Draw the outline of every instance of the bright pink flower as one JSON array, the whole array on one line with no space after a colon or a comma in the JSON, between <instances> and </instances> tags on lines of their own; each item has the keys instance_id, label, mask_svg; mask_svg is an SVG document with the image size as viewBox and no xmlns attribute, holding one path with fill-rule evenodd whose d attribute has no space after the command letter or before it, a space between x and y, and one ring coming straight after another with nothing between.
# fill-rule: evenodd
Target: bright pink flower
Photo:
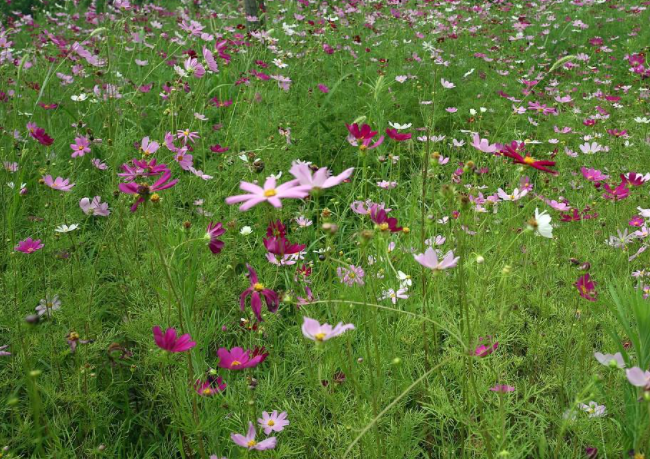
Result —
<instances>
[{"instance_id":1,"label":"bright pink flower","mask_svg":"<svg viewBox=\"0 0 650 459\"><path fill-rule=\"evenodd\" d=\"M590 273L586 273L578 279L574 285L577 289L581 297L586 299L590 301L596 301L595 283L590 279Z\"/></svg>"},{"instance_id":2,"label":"bright pink flower","mask_svg":"<svg viewBox=\"0 0 650 459\"><path fill-rule=\"evenodd\" d=\"M217 352L219 358L218 367L230 370L241 370L254 367L263 362L269 354L264 352L264 348L256 349L252 351L244 349L240 347L235 347L230 350L226 348L219 348Z\"/></svg>"},{"instance_id":3,"label":"bright pink flower","mask_svg":"<svg viewBox=\"0 0 650 459\"><path fill-rule=\"evenodd\" d=\"M138 198L131 208L131 212L135 212L140 204L144 202L148 199L157 196L151 192L161 191L173 187L178 183L178 179L174 179L170 181L171 175L170 171L166 170L158 180L152 185L145 184L140 184L133 182L125 183L121 183L117 186L121 192L128 194L135 194Z\"/></svg>"},{"instance_id":4,"label":"bright pink flower","mask_svg":"<svg viewBox=\"0 0 650 459\"><path fill-rule=\"evenodd\" d=\"M217 144L214 145L209 147L211 152L218 153L223 153L229 150L229 148L227 147L222 147L221 145Z\"/></svg>"},{"instance_id":5,"label":"bright pink flower","mask_svg":"<svg viewBox=\"0 0 650 459\"><path fill-rule=\"evenodd\" d=\"M588 180L593 182L597 182L606 180L610 177L604 174L599 170L591 168L581 167L581 172L584 178Z\"/></svg>"},{"instance_id":6,"label":"bright pink flower","mask_svg":"<svg viewBox=\"0 0 650 459\"><path fill-rule=\"evenodd\" d=\"M442 270L452 268L456 266L460 257L455 257L451 250L447 253L441 261L439 261L436 250L430 247L422 254L414 255L415 260L424 267L434 270Z\"/></svg>"},{"instance_id":7,"label":"bright pink flower","mask_svg":"<svg viewBox=\"0 0 650 459\"><path fill-rule=\"evenodd\" d=\"M558 175L558 172L548 168L547 166L553 166L557 163L553 161L543 160L537 160L533 158L522 148L520 143L518 148L515 149L510 146L506 146L499 152L504 156L511 158L515 164L520 164L531 167L544 172L550 173L554 175ZM525 156L522 155L523 152Z\"/></svg>"},{"instance_id":8,"label":"bright pink flower","mask_svg":"<svg viewBox=\"0 0 650 459\"><path fill-rule=\"evenodd\" d=\"M192 341L189 334L185 334L177 338L177 331L173 328L168 328L164 334L159 326L154 326L152 330L153 330L154 339L157 346L166 351L174 353L184 352L196 346L196 342Z\"/></svg>"},{"instance_id":9,"label":"bright pink flower","mask_svg":"<svg viewBox=\"0 0 650 459\"><path fill-rule=\"evenodd\" d=\"M209 222L205 238L209 241L208 246L212 253L216 255L220 253L224 246L224 242L218 239L218 238L226 232L221 223L217 223Z\"/></svg>"},{"instance_id":10,"label":"bright pink flower","mask_svg":"<svg viewBox=\"0 0 650 459\"><path fill-rule=\"evenodd\" d=\"M55 179L50 175L48 175L43 177L44 184L55 190L66 192L70 192L75 185L74 183L70 184L70 179L63 179L62 177L58 177Z\"/></svg>"},{"instance_id":11,"label":"bright pink flower","mask_svg":"<svg viewBox=\"0 0 650 459\"><path fill-rule=\"evenodd\" d=\"M71 155L72 158L84 156L86 153L90 153L91 149L89 148L90 142L86 137L75 137L75 144L70 144L70 146L73 151Z\"/></svg>"},{"instance_id":12,"label":"bright pink flower","mask_svg":"<svg viewBox=\"0 0 650 459\"><path fill-rule=\"evenodd\" d=\"M626 181L633 186L637 187L643 185L650 177L650 173L646 176L634 172L630 172L626 174L621 174L621 179Z\"/></svg>"},{"instance_id":13,"label":"bright pink flower","mask_svg":"<svg viewBox=\"0 0 650 459\"><path fill-rule=\"evenodd\" d=\"M124 177L125 181L133 181L140 177L147 177L159 175L170 170L166 164L157 164L157 159L153 159L150 161L144 160L132 159L133 167L127 163L121 165L121 168L126 172L118 173L118 176Z\"/></svg>"},{"instance_id":14,"label":"bright pink flower","mask_svg":"<svg viewBox=\"0 0 650 459\"><path fill-rule=\"evenodd\" d=\"M19 242L15 249L16 250L28 254L34 253L34 252L43 248L44 246L39 239L33 240L30 238L28 238Z\"/></svg>"},{"instance_id":15,"label":"bright pink flower","mask_svg":"<svg viewBox=\"0 0 650 459\"><path fill-rule=\"evenodd\" d=\"M252 422L249 422L249 428L246 436L239 434L231 433L231 439L238 445L246 448L249 450L257 450L261 451L275 448L277 440L276 437L270 437L258 443L255 439L256 435L256 431L254 426Z\"/></svg>"},{"instance_id":16,"label":"bright pink flower","mask_svg":"<svg viewBox=\"0 0 650 459\"><path fill-rule=\"evenodd\" d=\"M513 386L502 384L496 384L496 385L490 388L489 390L494 392L505 393L511 392L515 391L515 387Z\"/></svg>"},{"instance_id":17,"label":"bright pink flower","mask_svg":"<svg viewBox=\"0 0 650 459\"><path fill-rule=\"evenodd\" d=\"M263 321L261 314L262 303L261 296L263 296L267 305L269 312L274 313L276 312L279 306L279 298L277 293L272 290L265 287L264 284L260 283L256 272L248 263L247 266L249 273L250 287L245 290L240 296L240 309L245 312L246 298L251 295L251 307L256 317L260 322Z\"/></svg>"},{"instance_id":18,"label":"bright pink flower","mask_svg":"<svg viewBox=\"0 0 650 459\"><path fill-rule=\"evenodd\" d=\"M499 343L496 341L492 343L491 341L492 339L490 335L486 337L480 337L478 342L485 340L487 341L487 344L484 343L477 346L474 351L474 356L481 357L485 357L493 353L498 347Z\"/></svg>"},{"instance_id":19,"label":"bright pink flower","mask_svg":"<svg viewBox=\"0 0 650 459\"><path fill-rule=\"evenodd\" d=\"M614 188L610 187L610 184L604 183L605 192L603 195L604 198L609 200L618 201L622 200L628 197L630 193L630 189L627 187L627 179L623 178L622 182Z\"/></svg>"},{"instance_id":20,"label":"bright pink flower","mask_svg":"<svg viewBox=\"0 0 650 459\"><path fill-rule=\"evenodd\" d=\"M340 321L334 328L329 324L325 323L321 325L317 320L307 317L303 318L302 332L305 337L316 342L323 342L340 335L349 330L354 330L355 326L352 324L344 324Z\"/></svg>"},{"instance_id":21,"label":"bright pink flower","mask_svg":"<svg viewBox=\"0 0 650 459\"><path fill-rule=\"evenodd\" d=\"M241 202L245 202L239 208L240 211L246 211L254 206L263 202L267 202L277 208L282 208L281 199L301 199L307 196L310 188L309 186L300 186L297 179L292 180L276 187L276 178L270 175L266 180L263 188L253 183L245 182L240 182L240 189L247 192L247 194L233 196L226 198L225 202L230 205Z\"/></svg>"},{"instance_id":22,"label":"bright pink flower","mask_svg":"<svg viewBox=\"0 0 650 459\"><path fill-rule=\"evenodd\" d=\"M638 215L631 218L629 222L629 225L635 227L641 227L644 225L645 221L646 220L642 217Z\"/></svg>"},{"instance_id":23,"label":"bright pink flower","mask_svg":"<svg viewBox=\"0 0 650 459\"><path fill-rule=\"evenodd\" d=\"M384 136L381 136L375 143L371 145L373 136L374 137L379 133L376 131L372 131L369 125L365 124L360 128L356 123L349 125L346 122L346 126L349 132L348 141L352 146L358 146L360 150L373 149L377 147L383 143Z\"/></svg>"}]
</instances>

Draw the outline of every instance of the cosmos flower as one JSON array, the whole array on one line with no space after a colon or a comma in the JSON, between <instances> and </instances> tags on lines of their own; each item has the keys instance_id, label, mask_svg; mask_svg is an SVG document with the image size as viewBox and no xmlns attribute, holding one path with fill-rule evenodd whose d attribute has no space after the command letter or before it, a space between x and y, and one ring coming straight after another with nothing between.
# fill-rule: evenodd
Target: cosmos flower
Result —
<instances>
[{"instance_id":1,"label":"cosmos flower","mask_svg":"<svg viewBox=\"0 0 650 459\"><path fill-rule=\"evenodd\" d=\"M189 334L185 334L177 338L177 333L175 328L168 328L164 334L163 333L160 326L154 326L152 330L153 330L154 339L157 346L166 351L174 353L185 352L196 346L196 342L192 341Z\"/></svg>"},{"instance_id":2,"label":"cosmos flower","mask_svg":"<svg viewBox=\"0 0 650 459\"><path fill-rule=\"evenodd\" d=\"M51 175L47 175L42 178L46 186L47 186L55 190L66 192L70 192L75 185L74 183L70 183L70 179L64 179L61 177L57 177L55 180Z\"/></svg>"},{"instance_id":3,"label":"cosmos flower","mask_svg":"<svg viewBox=\"0 0 650 459\"><path fill-rule=\"evenodd\" d=\"M595 283L590 279L590 273L586 273L578 279L574 285L577 289L581 297L586 299L590 301L596 301Z\"/></svg>"},{"instance_id":4,"label":"cosmos flower","mask_svg":"<svg viewBox=\"0 0 650 459\"><path fill-rule=\"evenodd\" d=\"M644 390L650 390L650 371L645 371L638 367L634 367L626 370L626 376L631 385L644 388Z\"/></svg>"},{"instance_id":5,"label":"cosmos flower","mask_svg":"<svg viewBox=\"0 0 650 459\"><path fill-rule=\"evenodd\" d=\"M138 184L134 182L124 183L120 183L118 187L120 191L126 194L133 194L137 196L135 203L131 207L131 212L135 212L140 204L149 199L153 202L156 202L160 199L156 192L171 188L178 183L178 179L171 179L171 172L166 170L157 181L153 185L143 184Z\"/></svg>"},{"instance_id":6,"label":"cosmos flower","mask_svg":"<svg viewBox=\"0 0 650 459\"><path fill-rule=\"evenodd\" d=\"M588 413L588 417L592 418L597 417L602 417L606 415L606 407L603 405L599 405L594 401L590 401L589 404L580 404L580 408L587 413Z\"/></svg>"},{"instance_id":7,"label":"cosmos flower","mask_svg":"<svg viewBox=\"0 0 650 459\"><path fill-rule=\"evenodd\" d=\"M323 342L340 335L349 330L356 329L353 324L344 324L340 322L334 327L326 323L321 325L317 320L307 317L303 318L302 332L305 337L316 342Z\"/></svg>"},{"instance_id":8,"label":"cosmos flower","mask_svg":"<svg viewBox=\"0 0 650 459\"><path fill-rule=\"evenodd\" d=\"M263 202L267 202L278 209L282 207L281 199L301 199L307 196L311 188L308 186L300 186L299 180L295 179L276 187L276 178L270 175L265 181L263 188L253 183L242 181L240 183L240 189L247 192L247 194L233 196L226 198L225 202L230 205L242 202L245 202L239 208L240 211L246 211L254 206Z\"/></svg>"},{"instance_id":9,"label":"cosmos flower","mask_svg":"<svg viewBox=\"0 0 650 459\"><path fill-rule=\"evenodd\" d=\"M538 170L549 173L553 175L558 175L558 172L548 168L556 165L555 161L537 160L533 158L527 153L524 150L525 156L523 156L519 153L519 149L515 149L507 146L500 151L502 155L512 159L514 164L520 164L531 167Z\"/></svg>"},{"instance_id":10,"label":"cosmos flower","mask_svg":"<svg viewBox=\"0 0 650 459\"><path fill-rule=\"evenodd\" d=\"M79 205L83 212L87 215L100 216L107 217L110 213L108 203L101 203L101 196L96 196L91 200L87 197L82 198L79 203Z\"/></svg>"},{"instance_id":11,"label":"cosmos flower","mask_svg":"<svg viewBox=\"0 0 650 459\"><path fill-rule=\"evenodd\" d=\"M363 279L365 275L364 271L361 267L357 267L350 264L348 268L340 267L337 268L337 275L342 283L346 284L348 286L353 286L355 283L361 286L365 285Z\"/></svg>"},{"instance_id":12,"label":"cosmos flower","mask_svg":"<svg viewBox=\"0 0 650 459\"><path fill-rule=\"evenodd\" d=\"M46 298L40 300L39 305L35 308L38 316L42 316L46 314L49 317L51 317L53 311L60 310L61 306L61 302L58 295L54 295L53 297L46 296Z\"/></svg>"},{"instance_id":13,"label":"cosmos flower","mask_svg":"<svg viewBox=\"0 0 650 459\"><path fill-rule=\"evenodd\" d=\"M393 217L388 217L387 210L383 209L380 205L376 204L372 204L370 208L370 216L372 221L377 225L377 229L381 231L399 232L403 230L403 227L397 225L398 220Z\"/></svg>"},{"instance_id":14,"label":"cosmos flower","mask_svg":"<svg viewBox=\"0 0 650 459\"><path fill-rule=\"evenodd\" d=\"M28 238L24 240L19 242L15 249L16 250L27 254L31 254L43 248L45 244L42 244L40 239L34 240L28 237Z\"/></svg>"},{"instance_id":15,"label":"cosmos flower","mask_svg":"<svg viewBox=\"0 0 650 459\"><path fill-rule=\"evenodd\" d=\"M624 360L622 354L618 352L614 354L604 354L599 352L595 352L594 356L598 362L602 364L602 365L615 367L621 369L625 368Z\"/></svg>"},{"instance_id":16,"label":"cosmos flower","mask_svg":"<svg viewBox=\"0 0 650 459\"><path fill-rule=\"evenodd\" d=\"M72 158L85 156L84 155L91 152L91 149L89 148L90 142L86 137L75 137L75 143L70 145L72 152L71 156Z\"/></svg>"},{"instance_id":17,"label":"cosmos flower","mask_svg":"<svg viewBox=\"0 0 650 459\"><path fill-rule=\"evenodd\" d=\"M496 385L490 388L489 390L495 392L502 393L506 393L515 391L515 387L513 386L502 384L496 384Z\"/></svg>"},{"instance_id":18,"label":"cosmos flower","mask_svg":"<svg viewBox=\"0 0 650 459\"><path fill-rule=\"evenodd\" d=\"M227 386L223 380L221 376L216 377L210 374L205 381L200 380L200 379L195 382L195 389L198 394L202 396L213 396L224 391Z\"/></svg>"},{"instance_id":19,"label":"cosmos flower","mask_svg":"<svg viewBox=\"0 0 650 459\"><path fill-rule=\"evenodd\" d=\"M346 122L346 126L349 132L348 141L352 146L358 146L361 151L363 151L376 148L382 144L384 140L384 136L380 136L376 142L372 143L372 138L376 136L378 132L371 129L369 125L365 124L360 127L355 123L349 126Z\"/></svg>"},{"instance_id":20,"label":"cosmos flower","mask_svg":"<svg viewBox=\"0 0 650 459\"><path fill-rule=\"evenodd\" d=\"M246 298L251 295L251 308L259 322L263 321L261 314L262 303L261 296L263 296L267 305L269 312L274 313L276 312L279 306L279 297L277 293L272 290L265 287L264 284L260 283L257 274L253 268L247 264L247 268L249 272L250 287L245 290L240 296L240 309L245 312Z\"/></svg>"},{"instance_id":21,"label":"cosmos flower","mask_svg":"<svg viewBox=\"0 0 650 459\"><path fill-rule=\"evenodd\" d=\"M254 367L263 362L269 354L265 353L263 348L252 350L245 350L240 347L235 347L230 350L226 348L219 348L217 352L219 358L218 367L230 370L241 370Z\"/></svg>"},{"instance_id":22,"label":"cosmos flower","mask_svg":"<svg viewBox=\"0 0 650 459\"><path fill-rule=\"evenodd\" d=\"M497 349L499 345L498 341L492 342L492 336L485 337L479 337L479 342L486 340L487 344L485 343L480 344L475 348L474 352L474 356L479 357L485 357L493 353Z\"/></svg>"},{"instance_id":23,"label":"cosmos flower","mask_svg":"<svg viewBox=\"0 0 650 459\"><path fill-rule=\"evenodd\" d=\"M147 136L142 139L141 143L140 148L145 156L146 156L150 155L154 153L158 150L160 146L158 142L152 141L149 140L151 139Z\"/></svg>"},{"instance_id":24,"label":"cosmos flower","mask_svg":"<svg viewBox=\"0 0 650 459\"><path fill-rule=\"evenodd\" d=\"M28 123L27 126L28 131L31 137L38 141L40 143L45 146L49 146L53 144L54 139L47 134L44 129L39 127L34 123Z\"/></svg>"},{"instance_id":25,"label":"cosmos flower","mask_svg":"<svg viewBox=\"0 0 650 459\"><path fill-rule=\"evenodd\" d=\"M208 242L208 246L212 253L216 255L220 253L224 246L224 242L218 239L220 236L224 234L226 230L225 230L220 222L216 223L210 222L207 228L205 238Z\"/></svg>"},{"instance_id":26,"label":"cosmos flower","mask_svg":"<svg viewBox=\"0 0 650 459\"><path fill-rule=\"evenodd\" d=\"M528 221L528 225L530 229L534 230L538 235L548 238L552 238L552 232L553 228L550 223L551 221L551 216L545 211L540 213L536 207L535 212L535 216Z\"/></svg>"},{"instance_id":27,"label":"cosmos flower","mask_svg":"<svg viewBox=\"0 0 650 459\"><path fill-rule=\"evenodd\" d=\"M266 435L268 435L272 432L279 432L283 430L290 423L287 419L287 413L286 411L279 414L276 409L270 414L265 411L262 414L262 418L258 418L258 423L263 430Z\"/></svg>"},{"instance_id":28,"label":"cosmos flower","mask_svg":"<svg viewBox=\"0 0 650 459\"><path fill-rule=\"evenodd\" d=\"M297 179L300 185L309 187L312 192L333 187L347 180L352 174L354 168L347 169L337 176L332 176L330 171L326 167L320 168L313 174L308 164L294 162L289 172Z\"/></svg>"},{"instance_id":29,"label":"cosmos flower","mask_svg":"<svg viewBox=\"0 0 650 459\"><path fill-rule=\"evenodd\" d=\"M254 426L252 422L249 422L249 428L246 436L239 434L231 433L231 439L238 445L248 449L249 450L256 450L261 451L275 448L277 440L275 437L270 437L258 443L255 439L256 435L256 431Z\"/></svg>"},{"instance_id":30,"label":"cosmos flower","mask_svg":"<svg viewBox=\"0 0 650 459\"><path fill-rule=\"evenodd\" d=\"M471 146L482 152L487 153L496 153L498 149L498 144L490 144L487 139L481 139L478 134L474 134L472 138L472 142Z\"/></svg>"},{"instance_id":31,"label":"cosmos flower","mask_svg":"<svg viewBox=\"0 0 650 459\"><path fill-rule=\"evenodd\" d=\"M424 267L437 271L439 271L455 267L461 257L455 257L451 250L446 253L442 260L439 261L437 251L429 246L423 254L414 254L415 260Z\"/></svg>"},{"instance_id":32,"label":"cosmos flower","mask_svg":"<svg viewBox=\"0 0 650 459\"><path fill-rule=\"evenodd\" d=\"M399 142L410 140L412 138L412 134L410 133L401 133L396 129L388 129L387 127L386 131L385 131L389 138Z\"/></svg>"}]
</instances>

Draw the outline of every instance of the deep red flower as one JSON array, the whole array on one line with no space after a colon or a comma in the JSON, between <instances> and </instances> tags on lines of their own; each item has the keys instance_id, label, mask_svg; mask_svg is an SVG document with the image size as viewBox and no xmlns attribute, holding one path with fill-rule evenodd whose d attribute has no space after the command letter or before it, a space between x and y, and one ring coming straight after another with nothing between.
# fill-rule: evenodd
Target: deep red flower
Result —
<instances>
[{"instance_id":1,"label":"deep red flower","mask_svg":"<svg viewBox=\"0 0 650 459\"><path fill-rule=\"evenodd\" d=\"M515 164L520 164L528 166L544 172L550 173L554 175L558 175L558 172L548 168L547 166L555 166L556 162L545 160L537 160L533 158L527 153L523 156L517 151L522 149L520 144L517 148L506 147L501 150L502 155L511 158Z\"/></svg>"},{"instance_id":2,"label":"deep red flower","mask_svg":"<svg viewBox=\"0 0 650 459\"><path fill-rule=\"evenodd\" d=\"M392 139L398 141L404 141L408 140L412 138L412 134L408 133L401 133L396 129L386 129L386 134Z\"/></svg>"}]
</instances>

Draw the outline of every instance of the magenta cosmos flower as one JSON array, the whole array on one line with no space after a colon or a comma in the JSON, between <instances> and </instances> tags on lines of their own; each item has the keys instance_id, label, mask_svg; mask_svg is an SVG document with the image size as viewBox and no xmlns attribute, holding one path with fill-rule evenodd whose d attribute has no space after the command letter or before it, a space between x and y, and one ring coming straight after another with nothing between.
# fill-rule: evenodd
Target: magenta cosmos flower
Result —
<instances>
[{"instance_id":1,"label":"magenta cosmos flower","mask_svg":"<svg viewBox=\"0 0 650 459\"><path fill-rule=\"evenodd\" d=\"M279 414L276 409L270 414L265 411L262 414L262 418L258 418L258 423L263 429L265 434L268 435L272 432L279 432L283 430L290 423L287 419L287 412L283 412Z\"/></svg>"},{"instance_id":2,"label":"magenta cosmos flower","mask_svg":"<svg viewBox=\"0 0 650 459\"><path fill-rule=\"evenodd\" d=\"M455 257L452 251L447 252L447 253L441 261L438 260L438 256L435 249L430 247L422 254L414 255L415 260L424 267L434 270L442 270L455 267L458 263L459 257Z\"/></svg>"},{"instance_id":3,"label":"magenta cosmos flower","mask_svg":"<svg viewBox=\"0 0 650 459\"><path fill-rule=\"evenodd\" d=\"M48 175L43 177L44 184L55 190L66 192L70 192L75 185L74 183L70 183L70 179L63 179L62 177L58 177L55 179L50 175Z\"/></svg>"},{"instance_id":4,"label":"magenta cosmos flower","mask_svg":"<svg viewBox=\"0 0 650 459\"><path fill-rule=\"evenodd\" d=\"M88 138L84 137L75 137L75 143L69 145L72 150L71 158L82 157L87 153L91 153L91 149L89 148L90 142Z\"/></svg>"},{"instance_id":5,"label":"magenta cosmos flower","mask_svg":"<svg viewBox=\"0 0 650 459\"><path fill-rule=\"evenodd\" d=\"M386 129L386 134L392 139L399 142L400 142L412 139L412 134L408 133L401 133L396 129Z\"/></svg>"},{"instance_id":6,"label":"magenta cosmos flower","mask_svg":"<svg viewBox=\"0 0 650 459\"><path fill-rule=\"evenodd\" d=\"M398 220L393 217L388 217L387 211L377 204L373 204L370 209L370 216L372 221L377 225L377 229L384 232L388 231L393 232L399 232L403 230L403 227L397 226Z\"/></svg>"},{"instance_id":7,"label":"magenta cosmos flower","mask_svg":"<svg viewBox=\"0 0 650 459\"><path fill-rule=\"evenodd\" d=\"M347 141L354 146L358 146L361 151L369 149L373 149L381 145L384 140L384 135L380 136L376 142L372 143L372 138L376 136L379 132L373 131L369 125L365 124L360 127L357 123L350 125L345 123L349 133Z\"/></svg>"},{"instance_id":8,"label":"magenta cosmos flower","mask_svg":"<svg viewBox=\"0 0 650 459\"><path fill-rule=\"evenodd\" d=\"M153 185L143 184L138 184L134 182L124 183L119 184L118 188L122 192L128 194L135 194L138 198L131 208L131 212L135 212L140 204L146 201L147 198L155 202L159 199L158 194L150 194L153 192L164 190L173 187L178 183L178 179L170 180L171 176L171 171L166 170L158 180Z\"/></svg>"},{"instance_id":9,"label":"magenta cosmos flower","mask_svg":"<svg viewBox=\"0 0 650 459\"><path fill-rule=\"evenodd\" d=\"M44 129L39 127L34 123L28 123L27 128L31 137L38 141L40 143L45 146L50 146L55 140L47 134Z\"/></svg>"},{"instance_id":10,"label":"magenta cosmos flower","mask_svg":"<svg viewBox=\"0 0 650 459\"><path fill-rule=\"evenodd\" d=\"M45 246L43 245L39 239L33 240L30 238L28 238L19 242L15 249L16 250L28 254L34 253L35 251L39 250Z\"/></svg>"},{"instance_id":11,"label":"magenta cosmos flower","mask_svg":"<svg viewBox=\"0 0 650 459\"><path fill-rule=\"evenodd\" d=\"M485 357L493 353L497 349L499 345L498 340L492 343L492 339L491 335L486 337L480 337L478 342L484 341L488 342L480 344L474 349L474 355L478 357Z\"/></svg>"},{"instance_id":12,"label":"magenta cosmos flower","mask_svg":"<svg viewBox=\"0 0 650 459\"><path fill-rule=\"evenodd\" d=\"M221 376L217 377L211 375L204 381L200 380L200 379L195 382L195 389L198 394L202 396L213 396L224 391L227 386L223 380Z\"/></svg>"},{"instance_id":13,"label":"magenta cosmos flower","mask_svg":"<svg viewBox=\"0 0 650 459\"><path fill-rule=\"evenodd\" d=\"M294 163L289 171L299 182L300 186L308 186L311 191L317 191L335 186L350 178L354 168L350 168L336 176L332 176L330 171L326 167L320 168L313 174L308 164L304 163Z\"/></svg>"},{"instance_id":14,"label":"magenta cosmos flower","mask_svg":"<svg viewBox=\"0 0 650 459\"><path fill-rule=\"evenodd\" d=\"M208 225L205 237L206 240L208 240L208 246L212 253L216 255L220 253L224 246L224 242L218 239L218 237L224 234L226 230L225 230L220 222L216 223L210 222Z\"/></svg>"},{"instance_id":15,"label":"magenta cosmos flower","mask_svg":"<svg viewBox=\"0 0 650 459\"><path fill-rule=\"evenodd\" d=\"M610 177L599 170L592 168L581 167L581 172L583 177L589 181L596 182L607 180Z\"/></svg>"},{"instance_id":16,"label":"magenta cosmos flower","mask_svg":"<svg viewBox=\"0 0 650 459\"><path fill-rule=\"evenodd\" d=\"M595 284L590 278L590 274L586 273L578 279L574 285L577 289L581 297L586 299L590 301L596 301L596 297Z\"/></svg>"},{"instance_id":17,"label":"magenta cosmos flower","mask_svg":"<svg viewBox=\"0 0 650 459\"><path fill-rule=\"evenodd\" d=\"M317 320L307 317L303 318L302 332L305 337L316 342L323 342L329 339L340 335L349 330L354 330L355 326L352 324L344 324L340 321L334 328L329 324L325 323L321 325Z\"/></svg>"},{"instance_id":18,"label":"magenta cosmos flower","mask_svg":"<svg viewBox=\"0 0 650 459\"><path fill-rule=\"evenodd\" d=\"M235 347L230 350L226 348L219 348L217 352L219 359L218 366L229 370L240 370L254 367L263 362L269 354L264 352L264 348L257 348L253 351L244 349L240 347Z\"/></svg>"},{"instance_id":19,"label":"magenta cosmos flower","mask_svg":"<svg viewBox=\"0 0 650 459\"><path fill-rule=\"evenodd\" d=\"M192 341L189 334L185 334L177 338L177 331L173 328L168 328L164 334L159 326L155 326L153 329L154 339L157 346L169 352L176 353L186 351L196 346L196 342Z\"/></svg>"},{"instance_id":20,"label":"magenta cosmos flower","mask_svg":"<svg viewBox=\"0 0 650 459\"><path fill-rule=\"evenodd\" d=\"M249 421L249 428L246 436L239 434L231 433L231 438L233 442L240 446L244 447L250 450L257 450L261 451L275 448L277 441L275 437L270 437L258 443L255 439L256 435L256 431L253 423Z\"/></svg>"},{"instance_id":21,"label":"magenta cosmos flower","mask_svg":"<svg viewBox=\"0 0 650 459\"><path fill-rule=\"evenodd\" d=\"M251 266L247 264L247 268L249 272L250 287L243 292L240 297L240 307L242 311L245 311L246 299L250 294L251 298L251 307L255 315L259 321L263 321L261 314L262 303L260 294L264 297L269 312L275 313L279 306L279 298L276 292L265 287L264 284L260 283L256 272Z\"/></svg>"},{"instance_id":22,"label":"magenta cosmos flower","mask_svg":"<svg viewBox=\"0 0 650 459\"><path fill-rule=\"evenodd\" d=\"M263 202L267 202L277 208L282 208L281 199L301 199L307 196L310 189L310 186L303 186L299 185L299 181L295 179L278 186L276 184L276 177L270 176L265 181L263 188L253 183L245 182L240 182L240 189L249 193L226 198L225 202L230 205L242 202L245 202L239 208L240 211L246 211L258 204Z\"/></svg>"}]
</instances>

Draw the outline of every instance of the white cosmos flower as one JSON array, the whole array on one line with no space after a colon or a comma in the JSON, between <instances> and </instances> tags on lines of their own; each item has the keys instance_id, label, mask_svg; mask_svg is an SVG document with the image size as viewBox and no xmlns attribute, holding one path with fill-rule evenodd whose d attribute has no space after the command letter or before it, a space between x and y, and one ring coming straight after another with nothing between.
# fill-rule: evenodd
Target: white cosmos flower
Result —
<instances>
[{"instance_id":1,"label":"white cosmos flower","mask_svg":"<svg viewBox=\"0 0 650 459\"><path fill-rule=\"evenodd\" d=\"M54 229L56 232L61 233L67 233L75 230L80 226L77 224L73 224L69 226L64 224Z\"/></svg>"},{"instance_id":2,"label":"white cosmos flower","mask_svg":"<svg viewBox=\"0 0 650 459\"><path fill-rule=\"evenodd\" d=\"M77 102L81 102L86 100L88 96L86 93L82 93L78 95L73 95L71 96L71 100Z\"/></svg>"},{"instance_id":3,"label":"white cosmos flower","mask_svg":"<svg viewBox=\"0 0 650 459\"><path fill-rule=\"evenodd\" d=\"M552 232L553 228L551 224L551 216L545 211L540 213L536 207L535 212L535 217L529 221L529 227L534 230L540 235L547 238L552 238Z\"/></svg>"},{"instance_id":4,"label":"white cosmos flower","mask_svg":"<svg viewBox=\"0 0 650 459\"><path fill-rule=\"evenodd\" d=\"M251 234L252 232L252 228L249 226L245 226L240 230L240 234L246 236Z\"/></svg>"},{"instance_id":5,"label":"white cosmos flower","mask_svg":"<svg viewBox=\"0 0 650 459\"><path fill-rule=\"evenodd\" d=\"M412 123L404 124L395 123L389 122L389 125L393 128L398 130L402 130L410 128L412 125Z\"/></svg>"}]
</instances>

